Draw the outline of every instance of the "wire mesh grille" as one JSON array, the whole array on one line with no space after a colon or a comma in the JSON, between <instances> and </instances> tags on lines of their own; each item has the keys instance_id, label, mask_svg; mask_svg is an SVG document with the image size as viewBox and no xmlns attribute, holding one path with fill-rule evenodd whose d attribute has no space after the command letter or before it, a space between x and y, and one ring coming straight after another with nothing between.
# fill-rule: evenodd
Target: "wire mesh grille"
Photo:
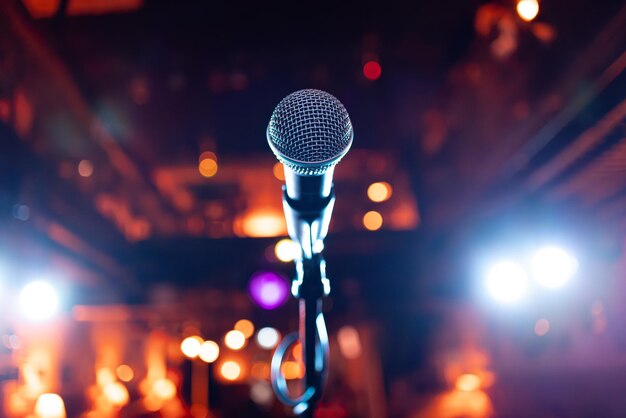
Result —
<instances>
[{"instance_id":1,"label":"wire mesh grille","mask_svg":"<svg viewBox=\"0 0 626 418\"><path fill-rule=\"evenodd\" d=\"M279 160L298 174L307 175L320 175L337 163L350 147L353 135L352 125L347 111L338 99L328 93L319 90L308 89L295 92L287 96L278 104L271 117L267 132L268 140Z\"/></svg>"}]
</instances>

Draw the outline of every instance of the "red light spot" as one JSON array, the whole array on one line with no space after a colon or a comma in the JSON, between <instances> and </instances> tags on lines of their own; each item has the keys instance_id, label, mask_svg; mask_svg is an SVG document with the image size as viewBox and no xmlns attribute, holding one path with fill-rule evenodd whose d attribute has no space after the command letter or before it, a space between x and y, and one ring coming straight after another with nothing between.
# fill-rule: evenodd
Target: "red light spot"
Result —
<instances>
[{"instance_id":1,"label":"red light spot","mask_svg":"<svg viewBox=\"0 0 626 418\"><path fill-rule=\"evenodd\" d=\"M380 64L376 61L368 61L363 67L363 73L366 78L373 81L373 80L377 80L381 75L382 70Z\"/></svg>"}]
</instances>

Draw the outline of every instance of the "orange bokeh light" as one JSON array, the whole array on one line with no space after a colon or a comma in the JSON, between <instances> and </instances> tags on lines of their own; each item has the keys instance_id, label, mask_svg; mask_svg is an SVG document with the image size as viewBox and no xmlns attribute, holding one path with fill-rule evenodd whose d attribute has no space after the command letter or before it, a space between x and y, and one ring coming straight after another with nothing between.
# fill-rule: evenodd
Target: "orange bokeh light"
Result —
<instances>
[{"instance_id":1,"label":"orange bokeh light","mask_svg":"<svg viewBox=\"0 0 626 418\"><path fill-rule=\"evenodd\" d=\"M220 370L221 375L227 380L234 381L238 379L241 375L241 366L237 362L233 361L226 361L221 365Z\"/></svg>"},{"instance_id":2,"label":"orange bokeh light","mask_svg":"<svg viewBox=\"0 0 626 418\"><path fill-rule=\"evenodd\" d=\"M273 169L273 173L275 177L279 180L283 181L285 180L283 163L278 162L274 164Z\"/></svg>"},{"instance_id":3,"label":"orange bokeh light","mask_svg":"<svg viewBox=\"0 0 626 418\"><path fill-rule=\"evenodd\" d=\"M382 202L387 200L392 196L393 190L390 184L386 182L377 182L372 184L368 188L367 193L370 200L374 202Z\"/></svg>"},{"instance_id":4,"label":"orange bokeh light","mask_svg":"<svg viewBox=\"0 0 626 418\"><path fill-rule=\"evenodd\" d=\"M125 364L122 364L124 365L120 365L116 370L116 373L119 379L124 382L128 382L132 380L134 378L134 374L133 369L129 366Z\"/></svg>"},{"instance_id":5,"label":"orange bokeh light","mask_svg":"<svg viewBox=\"0 0 626 418\"><path fill-rule=\"evenodd\" d=\"M249 320L245 319L241 319L235 323L234 330L238 331L242 333L246 339L251 337L254 333L255 329L254 324Z\"/></svg>"},{"instance_id":6,"label":"orange bokeh light","mask_svg":"<svg viewBox=\"0 0 626 418\"><path fill-rule=\"evenodd\" d=\"M363 217L363 224L365 228L371 231L375 231L381 228L383 223L383 219L381 214L376 211L368 211Z\"/></svg>"},{"instance_id":7,"label":"orange bokeh light","mask_svg":"<svg viewBox=\"0 0 626 418\"><path fill-rule=\"evenodd\" d=\"M202 176L208 178L212 177L216 174L218 170L218 166L217 161L211 158L206 158L201 160L199 164L199 171Z\"/></svg>"},{"instance_id":8,"label":"orange bokeh light","mask_svg":"<svg viewBox=\"0 0 626 418\"><path fill-rule=\"evenodd\" d=\"M457 389L461 391L468 392L476 390L480 388L481 384L481 378L474 374L461 374L456 380L455 385Z\"/></svg>"},{"instance_id":9,"label":"orange bokeh light","mask_svg":"<svg viewBox=\"0 0 626 418\"><path fill-rule=\"evenodd\" d=\"M290 380L298 379L304 377L304 368L300 362L292 361L285 361L281 366L281 372L285 378L285 379Z\"/></svg>"}]
</instances>

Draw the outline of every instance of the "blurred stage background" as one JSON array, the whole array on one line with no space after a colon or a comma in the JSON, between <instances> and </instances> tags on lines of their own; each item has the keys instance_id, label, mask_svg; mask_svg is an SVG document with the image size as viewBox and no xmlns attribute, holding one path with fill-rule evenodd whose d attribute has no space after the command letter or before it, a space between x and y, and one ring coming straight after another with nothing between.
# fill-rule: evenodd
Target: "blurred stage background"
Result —
<instances>
[{"instance_id":1,"label":"blurred stage background","mask_svg":"<svg viewBox=\"0 0 626 418\"><path fill-rule=\"evenodd\" d=\"M203 417L238 418L290 416L274 397L268 382L270 353L280 337L297 328L297 304L286 296L293 270L281 206L282 169L268 149L264 132L274 107L286 94L305 87L327 90L345 103L355 128L354 146L335 171L337 201L325 252L333 291L325 307L332 344L331 377L317 418L626 417L626 181L626 8L621 1L562 0L298 3L166 2L135 0L0 0L0 416L14 418ZM302 372L297 348L282 370L296 390Z\"/></svg>"}]
</instances>

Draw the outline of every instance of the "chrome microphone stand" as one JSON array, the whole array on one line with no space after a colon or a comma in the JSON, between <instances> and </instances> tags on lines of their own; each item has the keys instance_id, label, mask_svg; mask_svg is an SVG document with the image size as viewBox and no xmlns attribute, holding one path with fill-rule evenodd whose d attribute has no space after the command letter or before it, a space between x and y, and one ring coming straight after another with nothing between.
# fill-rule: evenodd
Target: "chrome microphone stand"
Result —
<instances>
[{"instance_id":1,"label":"chrome microphone stand","mask_svg":"<svg viewBox=\"0 0 626 418\"><path fill-rule=\"evenodd\" d=\"M316 224L320 211L329 217L334 204L334 190L321 208L315 208L311 212L313 216L309 217L302 210L298 210L298 216L293 216L293 212L297 209L297 203L290 199L285 190L283 194L283 202L291 238L300 237L301 256L296 261L297 274L292 284L292 294L299 299L299 313L300 317L299 332L287 335L275 351L271 365L271 379L274 390L280 401L293 408L296 415L306 418L312 418L317 403L320 399L328 376L329 354L329 342L322 307L323 298L330 293L330 284L325 271L325 262L321 254L323 239L326 233L325 228L319 228ZM305 369L303 394L296 396L290 395L286 380L281 371L281 366L286 353L300 340ZM292 234L296 227L301 234Z\"/></svg>"}]
</instances>

